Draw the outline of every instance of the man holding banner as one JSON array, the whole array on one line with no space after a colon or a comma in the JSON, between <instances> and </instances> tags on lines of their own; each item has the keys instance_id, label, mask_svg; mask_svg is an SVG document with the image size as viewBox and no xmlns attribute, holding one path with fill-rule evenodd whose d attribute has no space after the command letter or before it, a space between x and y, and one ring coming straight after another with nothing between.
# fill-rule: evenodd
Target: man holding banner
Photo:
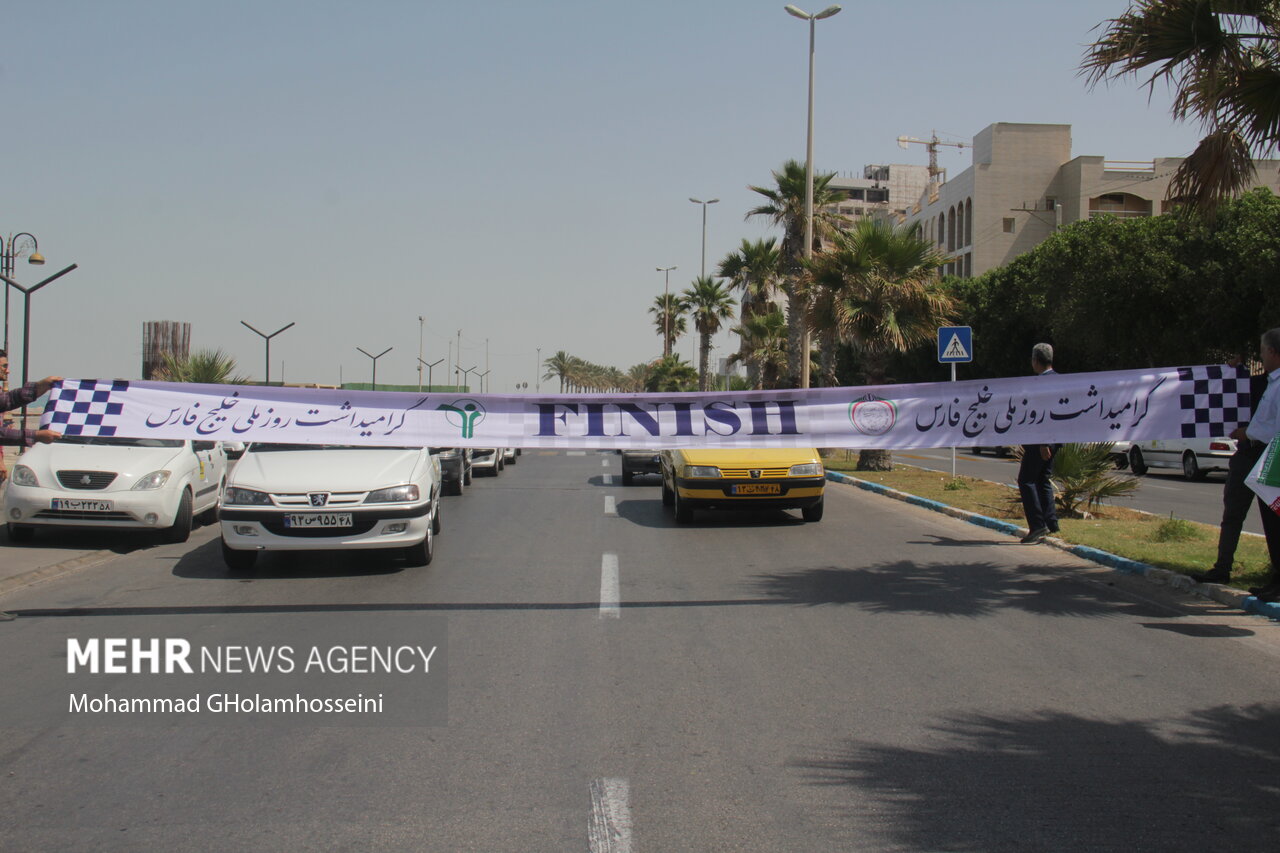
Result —
<instances>
[{"instance_id":1,"label":"man holding banner","mask_svg":"<svg viewBox=\"0 0 1280 853\"><path fill-rule=\"evenodd\" d=\"M1033 544L1039 542L1052 533L1057 533L1059 528L1052 479L1054 454L1061 448L1061 444L1028 444L1023 447L1017 482L1029 530L1028 534L1021 539L1022 544ZM1033 370L1038 376L1053 375L1053 348L1049 343L1039 343L1033 348L1031 360Z\"/></svg>"},{"instance_id":2,"label":"man holding banner","mask_svg":"<svg viewBox=\"0 0 1280 853\"><path fill-rule=\"evenodd\" d=\"M1245 432L1245 440L1254 442L1254 447L1263 447L1275 441L1280 429L1280 326L1264 333L1261 340L1261 353L1264 369L1268 375L1267 387ZM1280 599L1280 516L1259 496L1258 501L1271 564L1271 573L1265 585L1249 589L1260 599L1273 602Z\"/></svg>"}]
</instances>

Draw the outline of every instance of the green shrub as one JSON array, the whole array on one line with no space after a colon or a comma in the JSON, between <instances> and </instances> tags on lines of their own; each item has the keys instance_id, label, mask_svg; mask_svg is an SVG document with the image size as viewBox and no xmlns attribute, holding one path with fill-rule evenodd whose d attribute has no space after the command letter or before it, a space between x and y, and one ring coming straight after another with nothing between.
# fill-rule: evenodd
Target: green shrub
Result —
<instances>
[{"instance_id":1,"label":"green shrub","mask_svg":"<svg viewBox=\"0 0 1280 853\"><path fill-rule=\"evenodd\" d=\"M1162 521L1152 535L1152 539L1157 542L1184 542L1204 538L1204 533L1188 520L1171 517Z\"/></svg>"}]
</instances>

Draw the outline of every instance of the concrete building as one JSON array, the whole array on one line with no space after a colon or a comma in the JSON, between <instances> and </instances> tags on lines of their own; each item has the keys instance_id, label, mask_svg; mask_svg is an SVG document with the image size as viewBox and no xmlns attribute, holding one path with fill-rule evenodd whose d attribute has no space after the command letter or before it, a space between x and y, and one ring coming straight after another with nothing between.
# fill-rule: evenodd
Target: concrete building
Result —
<instances>
[{"instance_id":1,"label":"concrete building","mask_svg":"<svg viewBox=\"0 0 1280 853\"><path fill-rule=\"evenodd\" d=\"M852 221L867 218L889 218L896 222L908 214L928 187L928 168L923 166L902 164L865 165L862 178L837 174L828 185L830 189L843 195L842 200L828 208Z\"/></svg>"},{"instance_id":2,"label":"concrete building","mask_svg":"<svg viewBox=\"0 0 1280 853\"><path fill-rule=\"evenodd\" d=\"M1057 228L1086 218L1105 214L1122 217L1151 216L1169 211L1165 199L1169 183L1182 158L1160 158L1149 161L1109 161L1100 156L1071 156L1071 125L998 123L987 126L974 138L972 166L939 186L926 186L901 221L921 224L923 230L951 260L943 272L969 277L1006 264L1042 242ZM1280 195L1280 160L1259 160L1254 186L1265 186Z\"/></svg>"}]
</instances>

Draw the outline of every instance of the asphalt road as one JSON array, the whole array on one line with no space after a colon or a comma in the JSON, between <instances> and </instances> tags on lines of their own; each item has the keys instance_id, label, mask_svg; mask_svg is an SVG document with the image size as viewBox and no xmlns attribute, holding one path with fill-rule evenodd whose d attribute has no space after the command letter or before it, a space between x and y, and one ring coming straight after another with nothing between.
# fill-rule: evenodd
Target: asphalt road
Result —
<instances>
[{"instance_id":1,"label":"asphalt road","mask_svg":"<svg viewBox=\"0 0 1280 853\"><path fill-rule=\"evenodd\" d=\"M222 567L214 528L198 529L189 543L141 548L0 598L17 620L1 623L0 684L34 698L58 683L66 661L46 651L59 636L183 636L195 644L235 634L250 642L285 636L296 646L325 642L352 625L447 631L447 723L416 726L286 725L70 724L52 707L44 722L0 729L0 850L191 851L349 850L354 851L1082 851L1273 850L1280 825L1280 625L1120 577L1045 546L1029 546L938 514L832 484L824 521L806 525L791 514L699 516L695 524L677 528L660 504L656 480L623 489L614 454L554 455L530 451L512 469L446 501L434 564L414 569L368 556L267 558L255 575L232 576Z\"/></svg>"},{"instance_id":2,"label":"asphalt road","mask_svg":"<svg viewBox=\"0 0 1280 853\"><path fill-rule=\"evenodd\" d=\"M1114 504L1166 516L1173 516L1217 526L1222 521L1222 495L1225 474L1217 472L1208 474L1205 480L1189 481L1182 477L1180 470L1168 469L1151 469L1139 479L1139 488L1132 496L1115 500ZM989 452L979 455L972 454L965 448L956 452L956 472L960 474L1012 485L1016 482L1017 462L1011 458L995 457ZM895 451L894 460L902 463L950 473L951 469L950 449ZM1261 519L1255 509L1250 514L1244 526L1246 532L1262 535Z\"/></svg>"}]
</instances>

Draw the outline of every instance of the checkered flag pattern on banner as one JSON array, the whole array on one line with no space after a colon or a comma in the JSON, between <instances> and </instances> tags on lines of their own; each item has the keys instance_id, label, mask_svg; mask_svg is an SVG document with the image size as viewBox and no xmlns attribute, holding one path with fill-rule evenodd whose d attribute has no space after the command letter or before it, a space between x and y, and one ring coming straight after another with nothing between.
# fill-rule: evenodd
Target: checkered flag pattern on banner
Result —
<instances>
[{"instance_id":1,"label":"checkered flag pattern on banner","mask_svg":"<svg viewBox=\"0 0 1280 853\"><path fill-rule=\"evenodd\" d=\"M59 388L51 390L42 423L43 427L70 436L115 436L117 427L107 422L111 417L122 414L123 403L112 400L112 393L118 394L128 389L129 383L124 380L64 380Z\"/></svg>"},{"instance_id":2,"label":"checkered flag pattern on banner","mask_svg":"<svg viewBox=\"0 0 1280 853\"><path fill-rule=\"evenodd\" d=\"M1225 437L1237 427L1246 424L1251 417L1250 380L1247 368L1222 365L1212 365L1203 367L1179 368L1181 423L1181 438L1208 438Z\"/></svg>"}]
</instances>

